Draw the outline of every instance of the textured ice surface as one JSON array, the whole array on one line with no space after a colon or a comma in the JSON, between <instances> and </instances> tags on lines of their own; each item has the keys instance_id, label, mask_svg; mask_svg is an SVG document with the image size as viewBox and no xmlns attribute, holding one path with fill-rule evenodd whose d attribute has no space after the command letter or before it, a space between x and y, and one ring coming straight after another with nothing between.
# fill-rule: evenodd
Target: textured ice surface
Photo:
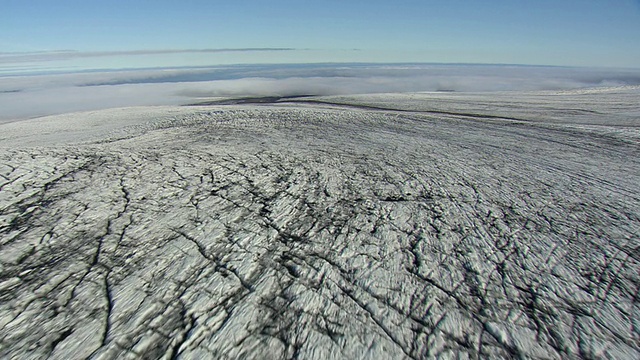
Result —
<instances>
[{"instance_id":1,"label":"textured ice surface","mask_svg":"<svg viewBox=\"0 0 640 360\"><path fill-rule=\"evenodd\" d=\"M286 104L115 110L38 119L1 125L0 176L0 358L245 358L366 359L451 357L594 358L640 358L640 157L638 89L613 89L590 93L415 94L314 99L343 104L291 103Z\"/></svg>"}]
</instances>

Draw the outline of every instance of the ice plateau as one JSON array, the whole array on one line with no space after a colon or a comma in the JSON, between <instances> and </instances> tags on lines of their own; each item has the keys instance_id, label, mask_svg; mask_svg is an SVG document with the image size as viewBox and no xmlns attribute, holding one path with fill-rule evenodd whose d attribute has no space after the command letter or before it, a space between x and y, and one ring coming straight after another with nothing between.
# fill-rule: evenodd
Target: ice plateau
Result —
<instances>
[{"instance_id":1,"label":"ice plateau","mask_svg":"<svg viewBox=\"0 0 640 360\"><path fill-rule=\"evenodd\" d=\"M129 108L61 115L0 124L0 358L326 359L519 358L640 358L640 89L612 88L594 91L473 93L416 93L274 99L271 103Z\"/></svg>"}]
</instances>

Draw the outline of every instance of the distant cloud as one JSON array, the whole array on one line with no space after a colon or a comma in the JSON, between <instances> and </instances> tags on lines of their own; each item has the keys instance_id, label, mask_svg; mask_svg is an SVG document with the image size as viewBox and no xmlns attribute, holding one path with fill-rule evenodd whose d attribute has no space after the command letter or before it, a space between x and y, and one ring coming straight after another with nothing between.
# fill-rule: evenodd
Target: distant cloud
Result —
<instances>
[{"instance_id":1,"label":"distant cloud","mask_svg":"<svg viewBox=\"0 0 640 360\"><path fill-rule=\"evenodd\" d=\"M88 51L63 50L53 51L31 52L0 52L0 63L40 62L45 61L55 61L82 58L121 56L161 55L166 54L210 53L254 52L292 51L296 51L301 49L289 48L219 48L217 49L168 49L146 50L116 51L96 51L92 52Z\"/></svg>"},{"instance_id":2,"label":"distant cloud","mask_svg":"<svg viewBox=\"0 0 640 360\"><path fill-rule=\"evenodd\" d=\"M0 76L0 122L15 119L70 112L139 105L174 105L192 103L206 98L221 97L310 95L325 95L433 91L477 92L486 91L559 90L614 86L640 86L640 70L623 70L495 65L394 64L292 64L288 65L251 65L196 68L156 69L19 76Z\"/></svg>"}]
</instances>

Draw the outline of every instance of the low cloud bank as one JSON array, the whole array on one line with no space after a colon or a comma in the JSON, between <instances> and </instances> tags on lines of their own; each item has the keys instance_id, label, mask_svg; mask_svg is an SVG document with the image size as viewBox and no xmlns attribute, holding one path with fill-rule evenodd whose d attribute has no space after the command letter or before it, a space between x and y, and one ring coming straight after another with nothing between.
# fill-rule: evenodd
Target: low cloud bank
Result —
<instances>
[{"instance_id":1,"label":"low cloud bank","mask_svg":"<svg viewBox=\"0 0 640 360\"><path fill-rule=\"evenodd\" d=\"M392 92L437 91L473 92L492 91L545 90L559 90L607 86L640 85L640 70L614 70L550 67L538 67L495 65L402 65L329 64L325 65L279 65L233 66L204 68L154 69L123 71L7 76L0 77L0 121L5 121L60 113L139 105L173 105L190 103L203 98L220 97L309 95L331 95Z\"/></svg>"}]
</instances>

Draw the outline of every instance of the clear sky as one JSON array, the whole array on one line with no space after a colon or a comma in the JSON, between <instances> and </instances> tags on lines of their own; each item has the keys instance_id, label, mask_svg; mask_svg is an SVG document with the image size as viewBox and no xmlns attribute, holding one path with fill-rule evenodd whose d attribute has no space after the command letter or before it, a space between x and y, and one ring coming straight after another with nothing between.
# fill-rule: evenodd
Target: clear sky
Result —
<instances>
[{"instance_id":1,"label":"clear sky","mask_svg":"<svg viewBox=\"0 0 640 360\"><path fill-rule=\"evenodd\" d=\"M0 0L0 52L30 52L72 50L81 52L62 60L59 54L48 59L45 54L36 59L4 55L3 65L19 68L21 64L56 60L59 66L73 66L86 68L154 66L207 65L237 63L350 62L433 62L595 66L640 68L640 0L394 0L328 0L318 1L296 0L108 0ZM201 52L130 53L138 51L208 49L213 51ZM247 51L217 52L213 49L281 48L277 51Z\"/></svg>"}]
</instances>

